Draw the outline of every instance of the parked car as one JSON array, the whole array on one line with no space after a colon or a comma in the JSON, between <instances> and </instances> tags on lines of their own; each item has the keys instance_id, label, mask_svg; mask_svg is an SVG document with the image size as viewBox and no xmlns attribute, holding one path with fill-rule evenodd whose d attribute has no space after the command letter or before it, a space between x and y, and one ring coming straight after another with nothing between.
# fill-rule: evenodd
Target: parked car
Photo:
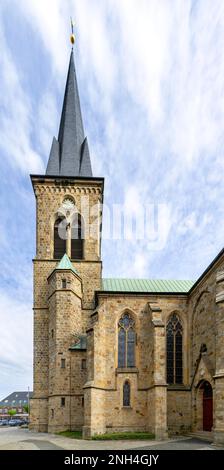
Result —
<instances>
[{"instance_id":1,"label":"parked car","mask_svg":"<svg viewBox=\"0 0 224 470\"><path fill-rule=\"evenodd\" d=\"M9 419L4 419L0 420L0 426L5 426L9 425Z\"/></svg>"},{"instance_id":2,"label":"parked car","mask_svg":"<svg viewBox=\"0 0 224 470\"><path fill-rule=\"evenodd\" d=\"M9 421L9 426L18 426L20 422L20 420L16 419L12 419L10 420Z\"/></svg>"}]
</instances>

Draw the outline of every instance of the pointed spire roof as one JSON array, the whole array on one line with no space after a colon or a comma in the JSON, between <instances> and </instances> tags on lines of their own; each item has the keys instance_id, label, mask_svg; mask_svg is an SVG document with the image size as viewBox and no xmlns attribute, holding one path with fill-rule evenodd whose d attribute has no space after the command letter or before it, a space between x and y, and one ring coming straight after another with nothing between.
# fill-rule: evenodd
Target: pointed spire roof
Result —
<instances>
[{"instance_id":1,"label":"pointed spire roof","mask_svg":"<svg viewBox=\"0 0 224 470\"><path fill-rule=\"evenodd\" d=\"M76 274L78 275L78 271L75 269L66 253L65 253L62 258L58 264L55 269L58 270L71 270Z\"/></svg>"},{"instance_id":2,"label":"pointed spire roof","mask_svg":"<svg viewBox=\"0 0 224 470\"><path fill-rule=\"evenodd\" d=\"M80 102L74 60L73 49L71 53L65 91L63 105L59 129L58 140L54 136L47 167L46 175L63 176L79 176L92 177L92 171L87 139L84 133Z\"/></svg>"}]
</instances>

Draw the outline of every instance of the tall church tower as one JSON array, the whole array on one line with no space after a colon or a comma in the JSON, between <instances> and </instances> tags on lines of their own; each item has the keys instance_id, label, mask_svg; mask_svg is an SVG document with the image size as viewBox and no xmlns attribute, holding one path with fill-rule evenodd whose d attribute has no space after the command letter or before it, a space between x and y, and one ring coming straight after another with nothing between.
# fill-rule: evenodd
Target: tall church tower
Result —
<instances>
[{"instance_id":1,"label":"tall church tower","mask_svg":"<svg viewBox=\"0 0 224 470\"><path fill-rule=\"evenodd\" d=\"M73 53L72 49L69 65L58 137L54 138L45 175L30 175L36 199L36 255L33 261L34 265L34 392L31 402L30 429L42 432L81 428L84 420L84 402L83 387L86 381L86 331L90 324L90 317L94 307L94 291L101 288L101 205L103 198L104 179L93 177L87 138L84 133Z\"/></svg>"}]
</instances>

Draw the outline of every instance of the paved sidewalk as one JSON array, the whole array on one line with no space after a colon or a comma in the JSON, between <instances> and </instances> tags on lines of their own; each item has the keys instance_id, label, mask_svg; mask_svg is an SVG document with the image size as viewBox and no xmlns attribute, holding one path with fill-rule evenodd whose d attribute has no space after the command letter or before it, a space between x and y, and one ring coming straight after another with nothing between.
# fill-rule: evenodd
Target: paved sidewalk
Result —
<instances>
[{"instance_id":1,"label":"paved sidewalk","mask_svg":"<svg viewBox=\"0 0 224 470\"><path fill-rule=\"evenodd\" d=\"M197 439L189 437L180 437L173 439L169 439L165 441L135 440L109 441L96 441L72 439L52 434L42 433L35 433L26 429L5 427L0 429L0 450L59 450L63 449L72 450L139 450L145 450L149 449L156 450L207 450L215 450L216 448L207 442Z\"/></svg>"}]
</instances>

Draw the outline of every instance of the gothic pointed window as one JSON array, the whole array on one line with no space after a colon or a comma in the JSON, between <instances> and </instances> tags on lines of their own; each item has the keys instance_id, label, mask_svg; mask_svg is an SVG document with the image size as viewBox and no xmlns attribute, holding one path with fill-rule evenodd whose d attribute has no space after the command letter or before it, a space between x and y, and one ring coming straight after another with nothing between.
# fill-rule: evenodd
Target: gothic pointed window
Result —
<instances>
[{"instance_id":1,"label":"gothic pointed window","mask_svg":"<svg viewBox=\"0 0 224 470\"><path fill-rule=\"evenodd\" d=\"M181 322L177 314L173 314L170 318L167 324L166 333L167 367L167 380L168 384L183 384L183 361L182 352L183 334L183 330Z\"/></svg>"},{"instance_id":2,"label":"gothic pointed window","mask_svg":"<svg viewBox=\"0 0 224 470\"><path fill-rule=\"evenodd\" d=\"M135 324L133 319L129 313L125 313L119 320L118 329L118 367L120 368L131 367L135 367L135 345L136 339L135 328Z\"/></svg>"},{"instance_id":3,"label":"gothic pointed window","mask_svg":"<svg viewBox=\"0 0 224 470\"><path fill-rule=\"evenodd\" d=\"M83 259L84 255L83 251L84 245L84 223L83 219L80 214L75 214L75 216L72 223L71 230L71 258L74 259Z\"/></svg>"},{"instance_id":4,"label":"gothic pointed window","mask_svg":"<svg viewBox=\"0 0 224 470\"><path fill-rule=\"evenodd\" d=\"M123 387L123 406L130 406L130 385L129 381L125 381Z\"/></svg>"},{"instance_id":5,"label":"gothic pointed window","mask_svg":"<svg viewBox=\"0 0 224 470\"><path fill-rule=\"evenodd\" d=\"M66 252L66 222L65 218L61 217L59 217L56 221L54 225L54 258L57 259L61 259Z\"/></svg>"}]
</instances>

